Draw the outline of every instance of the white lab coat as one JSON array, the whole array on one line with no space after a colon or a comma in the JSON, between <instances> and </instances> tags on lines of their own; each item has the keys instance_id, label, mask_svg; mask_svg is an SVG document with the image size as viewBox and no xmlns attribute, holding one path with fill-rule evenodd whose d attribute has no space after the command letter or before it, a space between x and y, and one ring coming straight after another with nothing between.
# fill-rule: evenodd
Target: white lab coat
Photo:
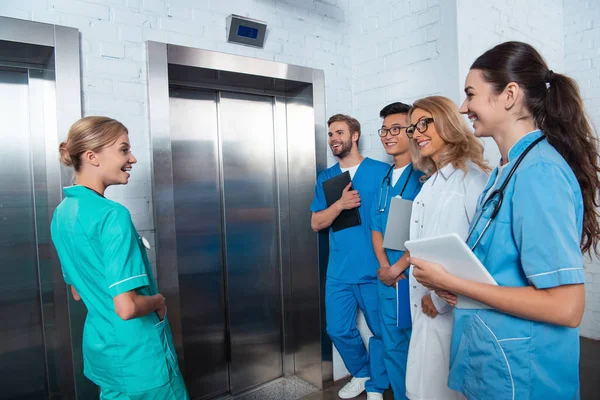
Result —
<instances>
[{"instance_id":1,"label":"white lab coat","mask_svg":"<svg viewBox=\"0 0 600 400\"><path fill-rule=\"evenodd\" d=\"M412 400L451 400L463 398L459 393L448 388L447 383L449 372L450 349L453 324L453 316L452 307L442 299L416 281L411 268L410 287L411 317L413 326L408 356L406 380L407 396ZM474 216L478 199L486 184L489 177L476 164L468 162L468 174L448 164L428 179L413 202L410 232L410 240L425 238L454 232L466 239L470 223ZM422 298L429 293L439 313L435 318L431 318L423 313L421 305Z\"/></svg>"}]
</instances>

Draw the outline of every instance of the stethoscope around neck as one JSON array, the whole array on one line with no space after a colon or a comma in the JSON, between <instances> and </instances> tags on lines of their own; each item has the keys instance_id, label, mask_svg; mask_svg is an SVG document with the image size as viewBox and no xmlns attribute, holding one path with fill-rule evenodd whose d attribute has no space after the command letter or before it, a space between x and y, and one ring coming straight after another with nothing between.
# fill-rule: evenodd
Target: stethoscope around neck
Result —
<instances>
[{"instance_id":1,"label":"stethoscope around neck","mask_svg":"<svg viewBox=\"0 0 600 400\"><path fill-rule=\"evenodd\" d=\"M527 154L540 142L545 139L545 136L541 136L529 145L523 152L515 162L515 163L511 168L507 177L501 186L497 189L491 192L491 193L484 202L469 232L466 242L468 242L472 235L474 230L481 218L484 212L490 203L493 204L493 209L489 219L476 241L471 248L472 252L479 243L485 233L499 212L503 202L503 195L504 191L516 170Z\"/></svg>"},{"instance_id":2,"label":"stethoscope around neck","mask_svg":"<svg viewBox=\"0 0 600 400\"><path fill-rule=\"evenodd\" d=\"M379 198L378 207L378 213L384 213L387 207L389 191L391 186L391 179L390 175L395 168L395 165L392 165L389 169L387 173L382 182ZM402 197L405 189L406 189L407 185L410 180L413 170L412 163L409 166L409 173L407 178L402 188L400 193L400 197ZM382 203L384 189L385 187L385 199Z\"/></svg>"}]
</instances>

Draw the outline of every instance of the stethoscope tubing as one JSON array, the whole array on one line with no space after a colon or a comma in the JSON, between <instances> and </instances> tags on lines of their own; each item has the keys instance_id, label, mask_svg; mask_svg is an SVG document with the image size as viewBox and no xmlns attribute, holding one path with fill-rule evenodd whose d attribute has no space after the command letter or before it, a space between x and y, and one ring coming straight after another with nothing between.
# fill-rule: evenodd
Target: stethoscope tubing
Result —
<instances>
[{"instance_id":1,"label":"stethoscope tubing","mask_svg":"<svg viewBox=\"0 0 600 400\"><path fill-rule=\"evenodd\" d=\"M387 207L387 203L389 192L391 185L391 181L390 174L394 169L396 165L392 165L389 169L387 173L382 182L380 193L378 206L378 210L380 213L384 213ZM413 171L413 167L411 163L410 167L409 174L404 184L400 193L400 197L402 197L404 192L411 177ZM386 189L385 194L385 200L383 203L383 207L381 207L382 203L381 203L384 185Z\"/></svg>"},{"instance_id":2,"label":"stethoscope tubing","mask_svg":"<svg viewBox=\"0 0 600 400\"><path fill-rule=\"evenodd\" d=\"M498 214L503 202L503 197L504 191L516 170L527 154L539 143L546 138L542 136L537 139L528 146L519 157L511 168L507 177L499 189L494 190L484 202L468 234L466 242L468 242L474 230L481 218L489 203L494 202L494 208L487 223L473 246L471 248L472 252L480 242L482 238ZM498 200L494 199L498 196Z\"/></svg>"}]
</instances>

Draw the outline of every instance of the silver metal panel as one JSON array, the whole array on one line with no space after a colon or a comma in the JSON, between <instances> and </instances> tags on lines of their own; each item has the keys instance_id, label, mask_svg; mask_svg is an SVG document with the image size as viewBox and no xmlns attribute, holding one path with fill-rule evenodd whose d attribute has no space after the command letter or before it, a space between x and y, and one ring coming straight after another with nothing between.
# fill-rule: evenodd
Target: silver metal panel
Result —
<instances>
[{"instance_id":1,"label":"silver metal panel","mask_svg":"<svg viewBox=\"0 0 600 400\"><path fill-rule=\"evenodd\" d=\"M0 173L0 258L2 262L2 278L0 282L0 316L3 322L0 332L0 398L7 399L26 397L33 398L48 398L46 365L38 274L37 246L34 196L31 164L32 160L29 150L29 98L27 73L0 70L0 121Z\"/></svg>"},{"instance_id":2,"label":"silver metal panel","mask_svg":"<svg viewBox=\"0 0 600 400\"><path fill-rule=\"evenodd\" d=\"M173 191L174 184L173 179L172 153L169 114L169 94L166 45L154 42L147 42L148 89L152 154L152 172L154 216L157 246L156 250L157 274L157 280L159 289L166 298L169 314L169 320L181 369L185 368L182 333L177 258L177 248Z\"/></svg>"},{"instance_id":3,"label":"silver metal panel","mask_svg":"<svg viewBox=\"0 0 600 400\"><path fill-rule=\"evenodd\" d=\"M47 157L48 197L49 215L52 216L55 208L63 198L62 187L72 184L72 169L60 165L57 154L58 144L65 139L71 125L81 117L82 102L81 97L80 48L79 33L77 29L59 26L52 26L54 31L54 52L56 96L55 106L56 130L59 134L48 136L46 144ZM55 297L58 344L57 344L61 362L61 392L69 398L88 399L97 399L97 387L83 375L83 357L81 352L82 346L83 325L87 311L83 303L74 301L64 281L55 250L52 248L54 261L54 293Z\"/></svg>"},{"instance_id":4,"label":"silver metal panel","mask_svg":"<svg viewBox=\"0 0 600 400\"><path fill-rule=\"evenodd\" d=\"M290 213L290 231L294 233L294 243L291 247L291 273L293 277L292 285L294 310L295 364L296 375L319 388L323 387L322 375L324 371L322 364L321 328L322 324L320 310L321 303L320 288L321 277L318 268L306 268L319 265L316 250L317 238L310 228L310 215L309 208L313 197L315 181L314 133L315 120L310 91L310 87L287 100L288 152L289 164L294 167L289 169L289 191L295 195L290 197L290 210L298 210Z\"/></svg>"},{"instance_id":5,"label":"silver metal panel","mask_svg":"<svg viewBox=\"0 0 600 400\"><path fill-rule=\"evenodd\" d=\"M167 45L169 63L226 71L261 76L305 82L312 82L313 74L313 69L304 67L240 56L173 45Z\"/></svg>"},{"instance_id":6,"label":"silver metal panel","mask_svg":"<svg viewBox=\"0 0 600 400\"><path fill-rule=\"evenodd\" d=\"M60 362L57 345L58 340L56 326L53 275L54 258L51 250L50 225L51 217L48 206L45 147L46 136L56 136L55 111L55 90L54 73L50 71L34 70L29 69L29 102L30 150L32 162L33 192L35 211L35 228L37 239L39 289L40 293L44 340L46 352L47 381L50 395L60 395Z\"/></svg>"},{"instance_id":7,"label":"silver metal panel","mask_svg":"<svg viewBox=\"0 0 600 400\"><path fill-rule=\"evenodd\" d=\"M19 173L27 171L35 214L33 231L37 240L37 247L30 253L38 257L39 264L36 270L38 305L43 325L43 336L45 349L44 362L30 364L44 367L48 393L34 398L76 399L72 346L80 352L81 337L71 331L71 327L78 329L77 324L70 319L66 288L54 248L50 243L49 224L55 208L62 199L61 174L58 159L58 142L57 131L61 133L61 141L72 123L81 117L81 97L79 51L79 34L76 29L0 17L0 40L18 43L7 53L3 53L11 65L18 68L38 65L46 71L30 70L29 95L28 109L18 113L11 114L11 118L29 118L30 126L10 130L12 144L21 144L15 152L10 153L9 147L1 146L2 150L8 151L11 157L0 157L0 161L8 163L22 151L31 153L29 168L19 169ZM92 399L97 397L97 390L94 385L91 397L81 392L79 398ZM0 384L1 389L0 398L12 398L5 389L5 384ZM13 162L8 168L1 167L3 172L10 173L17 167ZM27 334L15 335L13 341L27 340ZM27 370L22 369L23 378L32 378ZM24 259L19 266L26 270L28 260ZM39 52L31 51L31 45L41 46ZM0 89L0 98L10 93ZM0 113L9 112L6 107L1 107ZM20 193L14 193L9 200L14 200ZM20 227L26 227L28 223L23 219ZM7 119L2 116L3 126L7 126ZM75 338L78 343L71 343L71 334ZM19 179L19 184L24 184L28 179ZM13 309L12 314L18 315L19 310ZM24 384L22 389L33 389L33 385L29 388ZM17 362L28 362L24 358ZM80 365L79 375L83 376ZM3 374L1 378L11 378ZM84 383L92 384L84 378ZM37 318L34 312L30 317ZM10 383L23 383L16 380ZM0 202L4 206L8 203Z\"/></svg>"},{"instance_id":8,"label":"silver metal panel","mask_svg":"<svg viewBox=\"0 0 600 400\"><path fill-rule=\"evenodd\" d=\"M277 228L279 233L279 262L281 273L282 310L283 354L283 368L285 376L295 375L294 362L294 336L293 313L296 308L290 307L293 303L292 280L292 274L290 263L291 232L289 224L290 216L289 201L288 162L288 143L287 134L282 134L287 132L286 103L285 97L274 97L274 139L276 183L277 202L279 206L279 216Z\"/></svg>"},{"instance_id":9,"label":"silver metal panel","mask_svg":"<svg viewBox=\"0 0 600 400\"><path fill-rule=\"evenodd\" d=\"M81 96L80 58L79 47L79 33L77 29L59 26L53 26L54 30L54 34L56 86L56 107L58 139L56 146L52 151L55 152L59 143L65 139L69 129L74 122L81 118L82 101ZM61 182L63 186L69 186L72 182L72 169L62 166L61 175ZM54 165L59 168L58 158Z\"/></svg>"},{"instance_id":10,"label":"silver metal panel","mask_svg":"<svg viewBox=\"0 0 600 400\"><path fill-rule=\"evenodd\" d=\"M167 52L169 64L200 68L215 71L217 77L233 76L232 80L219 78L217 84L211 85L186 77L177 82L181 86L191 86L218 90L228 86L231 91L251 91L278 96L281 92L271 94L272 85L267 87L245 86L243 77L259 76L285 80L284 85L275 87L283 90L288 103L287 118L287 133L289 157L289 186L286 194L283 174L280 170L282 160L278 149L276 158L279 205L279 256L282 267L280 283L282 287L283 303L284 356L285 374L289 372L290 351L294 353L294 373L316 386L322 388L332 384L333 378L331 343L325 332L324 315L324 285L327 251L327 237L318 238L310 229L309 208L317 173L326 168L327 159L324 78L323 71L178 46L148 42L148 58L161 61L157 63L149 62L150 120L155 156L166 157L157 148L170 152L170 145L154 137L153 125L160 124L159 134L164 138L169 138L162 129L168 125L166 98L167 76ZM154 166L155 177L160 175L162 191L172 190L172 168L164 168ZM161 79L165 89L161 92L165 99L155 99L151 87ZM297 100L304 110L302 114L291 119L299 124L295 127L289 118ZM295 254L286 255L286 233L293 237ZM172 223L167 212L162 219L156 219L157 229L164 229L163 225ZM296 327L307 325L302 316L308 316L308 320L315 324L313 329L300 329ZM283 126L278 120L278 99L275 103L275 127ZM286 195L290 196L287 208L289 226L285 226L286 205L285 200ZM290 270L286 270L285 259L290 258ZM280 149L282 141L276 138L275 147ZM310 84L300 88L298 82L306 82ZM172 201L159 206L172 207ZM167 270L173 272L172 261ZM153 57L155 50L159 55L158 59ZM301 304L301 313L295 309ZM155 197L158 192L155 180ZM301 255L313 253L306 258ZM249 136L245 141L253 141Z\"/></svg>"},{"instance_id":11,"label":"silver metal panel","mask_svg":"<svg viewBox=\"0 0 600 400\"><path fill-rule=\"evenodd\" d=\"M235 394L268 381L282 376L282 341L280 279L277 224L278 216L274 152L273 99L269 97L221 92L219 106L224 188L224 196L229 322L231 346L231 359L230 372L231 392Z\"/></svg>"},{"instance_id":12,"label":"silver metal panel","mask_svg":"<svg viewBox=\"0 0 600 400\"><path fill-rule=\"evenodd\" d=\"M5 17L0 17L0 40L6 40L16 42L33 44L54 47L54 26L49 24L40 23Z\"/></svg>"},{"instance_id":13,"label":"silver metal panel","mask_svg":"<svg viewBox=\"0 0 600 400\"><path fill-rule=\"evenodd\" d=\"M316 176L327 168L327 153L328 149L326 104L325 91L325 80L324 71L313 69L312 99L314 122L314 128L304 134L306 139L311 139L314 132L314 148L306 148L304 156L293 147L291 151L293 159L315 156L316 174L312 177L308 175L298 178L295 182L300 186L296 189L304 191L316 184ZM331 341L326 331L325 308L325 285L329 248L328 235L326 231L321 231L318 236L318 258L317 263L319 271L319 290L321 322L320 326L321 360L321 368L314 367L306 370L311 377L320 374L321 385L315 385L320 388L326 388L333 385L333 350ZM309 241L315 236L311 232L305 231L301 235L307 242L307 248L314 249L314 242ZM300 207L311 200L306 199L295 206ZM316 335L306 339L312 343L316 340ZM315 384L311 378L307 378L308 382ZM298 97L303 98L302 93Z\"/></svg>"},{"instance_id":14,"label":"silver metal panel","mask_svg":"<svg viewBox=\"0 0 600 400\"><path fill-rule=\"evenodd\" d=\"M228 338L226 328L226 316L222 258L219 169L218 164L218 138L216 92L210 92L170 89L170 112L174 181L175 220L177 240L177 255L183 346L185 353L186 384L191 398L209 398L229 391L228 358Z\"/></svg>"}]
</instances>

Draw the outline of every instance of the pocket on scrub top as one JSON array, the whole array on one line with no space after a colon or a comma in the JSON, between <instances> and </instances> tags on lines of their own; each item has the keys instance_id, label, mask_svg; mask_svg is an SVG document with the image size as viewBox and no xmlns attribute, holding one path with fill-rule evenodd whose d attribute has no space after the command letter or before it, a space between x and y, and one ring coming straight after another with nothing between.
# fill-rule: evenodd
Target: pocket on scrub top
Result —
<instances>
[{"instance_id":1,"label":"pocket on scrub top","mask_svg":"<svg viewBox=\"0 0 600 400\"><path fill-rule=\"evenodd\" d=\"M160 321L155 324L155 328L158 335L159 340L161 344L166 358L170 365L173 370L178 370L178 362L174 351L171 347L171 341L170 336L168 333L169 325L168 327L167 312L166 310L162 321Z\"/></svg>"},{"instance_id":2,"label":"pocket on scrub top","mask_svg":"<svg viewBox=\"0 0 600 400\"><path fill-rule=\"evenodd\" d=\"M511 400L523 398L528 398L530 373L529 368L529 356L530 338L518 338L500 339L484 321L479 315L475 314L472 319L470 325L462 336L454 362L453 369L458 365L464 372L462 386L467 393L479 399Z\"/></svg>"}]
</instances>

